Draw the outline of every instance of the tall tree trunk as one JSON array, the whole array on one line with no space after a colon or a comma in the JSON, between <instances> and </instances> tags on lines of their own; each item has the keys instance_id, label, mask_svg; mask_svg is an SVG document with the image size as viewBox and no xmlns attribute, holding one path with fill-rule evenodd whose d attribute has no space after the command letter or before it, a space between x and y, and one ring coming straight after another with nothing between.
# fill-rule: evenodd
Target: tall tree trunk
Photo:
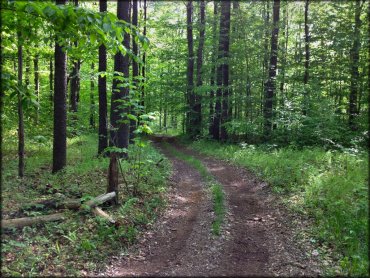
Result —
<instances>
[{"instance_id":1,"label":"tall tree trunk","mask_svg":"<svg viewBox=\"0 0 370 278\"><path fill-rule=\"evenodd\" d=\"M135 94L134 98L139 100L139 94L136 92L139 92L139 83L138 79L139 75L139 67L137 62L133 58L132 65L132 74L134 89ZM132 24L134 27L138 27L138 4L137 0L133 0L132 5ZM137 122L136 120L131 119L130 122L130 143L134 143L133 139L134 139ZM138 57L138 46L134 38L132 40L133 50L133 54ZM131 114L136 116L137 112L135 107L131 107Z\"/></svg>"},{"instance_id":2,"label":"tall tree trunk","mask_svg":"<svg viewBox=\"0 0 370 278\"><path fill-rule=\"evenodd\" d=\"M111 132L111 145L121 148L127 148L129 143L129 125L127 115L129 111L129 108L127 104L129 96L129 89L127 86L123 86L125 82L119 80L117 74L113 81L113 90L111 100L111 124L112 128ZM127 55L123 56L119 51L114 58L114 70L117 72L123 73L123 78L127 81L129 78L129 58ZM130 7L129 1L118 1L117 6L117 16L118 18L130 23L129 11ZM130 37L128 33L125 32L123 44L126 49L130 49ZM127 157L127 154L122 156Z\"/></svg>"},{"instance_id":3,"label":"tall tree trunk","mask_svg":"<svg viewBox=\"0 0 370 278\"><path fill-rule=\"evenodd\" d=\"M220 140L225 141L228 137L225 125L229 120L230 115L228 114L229 110L228 106L229 98L229 57L230 23L231 1L225 1L221 3L221 11L220 34L220 43L219 48L220 54L220 59L222 62L221 68L222 82L222 111L220 123L221 123L220 132Z\"/></svg>"},{"instance_id":4,"label":"tall tree trunk","mask_svg":"<svg viewBox=\"0 0 370 278\"><path fill-rule=\"evenodd\" d=\"M67 82L66 59L66 53L62 51L62 46L59 45L57 37L55 43L55 52L54 56L55 62L55 70L54 93L54 116L53 149L53 165L52 172L54 173L60 170L66 166L66 123L67 119L66 102ZM62 5L66 4L66 0L57 0L56 3Z\"/></svg>"},{"instance_id":5,"label":"tall tree trunk","mask_svg":"<svg viewBox=\"0 0 370 278\"><path fill-rule=\"evenodd\" d=\"M212 59L212 63L210 79L210 83L211 87L209 105L209 135L213 137L214 139L214 135L219 132L217 131L216 133L215 126L214 104L214 98L215 92L213 86L214 88L215 82L216 67L217 49L217 21L218 7L218 3L219 2L215 1L213 2L214 6L214 13L213 28L212 33L213 31L213 44Z\"/></svg>"},{"instance_id":6,"label":"tall tree trunk","mask_svg":"<svg viewBox=\"0 0 370 278\"><path fill-rule=\"evenodd\" d=\"M54 62L52 54L49 59L49 87L50 93L49 98L51 102L52 104L53 102L53 89L54 75L53 77L54 70L53 68ZM51 47L52 47L51 43L50 46Z\"/></svg>"},{"instance_id":7,"label":"tall tree trunk","mask_svg":"<svg viewBox=\"0 0 370 278\"><path fill-rule=\"evenodd\" d=\"M40 96L39 77L39 54L36 54L33 61L34 65L34 80L35 92L37 99L38 107L37 105L36 112L36 123L37 125L39 121L40 101Z\"/></svg>"},{"instance_id":8,"label":"tall tree trunk","mask_svg":"<svg viewBox=\"0 0 370 278\"><path fill-rule=\"evenodd\" d=\"M278 39L279 25L278 27L279 20L280 4L280 0L274 0L273 15L273 29L271 35L271 51L270 56L269 75L265 85L265 90L264 113L264 136L265 140L269 140L271 136L273 110L274 94L277 64Z\"/></svg>"},{"instance_id":9,"label":"tall tree trunk","mask_svg":"<svg viewBox=\"0 0 370 278\"><path fill-rule=\"evenodd\" d=\"M189 0L186 5L187 11L187 34L188 52L187 75L187 95L188 99L187 103L188 107L187 118L186 133L191 135L192 131L192 127L194 116L194 112L193 110L195 101L194 96L195 98L194 91L194 62L193 39L193 28L192 24L193 2Z\"/></svg>"},{"instance_id":10,"label":"tall tree trunk","mask_svg":"<svg viewBox=\"0 0 370 278\"><path fill-rule=\"evenodd\" d=\"M284 49L282 57L281 68L281 72L282 76L279 89L280 91L280 106L283 107L285 102L284 97L285 99L284 93L285 81L286 67L287 55L288 45L289 31L289 27L288 22L289 24L288 11L288 2L286 2L285 9L284 17L285 17L283 29L283 35L285 38L284 45Z\"/></svg>"},{"instance_id":11,"label":"tall tree trunk","mask_svg":"<svg viewBox=\"0 0 370 278\"><path fill-rule=\"evenodd\" d=\"M144 109L145 103L145 83L146 65L146 52L143 52L142 67L141 66L142 75L141 96L142 100L141 102L141 106L143 106L144 111L143 111L145 114L145 107ZM147 4L146 0L144 0L144 22L143 35L146 36L147 30L147 22L146 24L147 18Z\"/></svg>"},{"instance_id":12,"label":"tall tree trunk","mask_svg":"<svg viewBox=\"0 0 370 278\"><path fill-rule=\"evenodd\" d=\"M358 115L357 105L358 99L358 94L359 72L359 58L360 44L361 46L360 39L360 30L361 22L360 18L361 10L360 0L356 0L355 9L355 21L354 36L353 44L350 55L351 61L351 81L350 85L349 108L349 128L353 131L357 130L358 127L356 122L356 118Z\"/></svg>"},{"instance_id":13,"label":"tall tree trunk","mask_svg":"<svg viewBox=\"0 0 370 278\"><path fill-rule=\"evenodd\" d=\"M203 85L202 75L203 55L203 51L205 39L205 8L206 4L204 0L200 0L199 29L199 43L197 52L196 69L196 85L198 89ZM195 95L194 112L194 118L193 135L201 135L202 115L202 93L199 89Z\"/></svg>"},{"instance_id":14,"label":"tall tree trunk","mask_svg":"<svg viewBox=\"0 0 370 278\"><path fill-rule=\"evenodd\" d=\"M309 70L310 54L309 41L310 37L309 32L308 18L309 0L305 0L305 9L304 14L305 28L304 26L305 32L305 62L304 69L305 67L304 80L304 94L303 99L304 97L303 104L303 115L307 115L307 111L309 106L309 89L308 85L309 75Z\"/></svg>"},{"instance_id":15,"label":"tall tree trunk","mask_svg":"<svg viewBox=\"0 0 370 278\"><path fill-rule=\"evenodd\" d=\"M24 167L25 169L24 160L24 125L23 114L22 99L22 95L20 91L18 91L18 160L19 158L18 165L18 173L19 177L23 177L24 175ZM21 35L19 31L18 33L18 86L21 91L22 89L22 80L23 76L22 72L23 68L23 49L21 41Z\"/></svg>"},{"instance_id":16,"label":"tall tree trunk","mask_svg":"<svg viewBox=\"0 0 370 278\"><path fill-rule=\"evenodd\" d=\"M269 27L270 19L269 20L270 15L269 11L270 7L270 1L266 1L266 8L264 5L264 9L263 16L265 21L264 22L265 31L264 34L264 57L262 67L262 84L261 89L262 87L261 94L261 107L260 105L261 113L262 115L263 111L263 105L264 101L263 101L265 93L265 84L267 77L268 79L267 71L268 67L269 51L269 44L268 46L269 41L270 29Z\"/></svg>"},{"instance_id":17,"label":"tall tree trunk","mask_svg":"<svg viewBox=\"0 0 370 278\"><path fill-rule=\"evenodd\" d=\"M70 76L70 111L76 113L78 110L79 87L80 80L79 76L80 66L80 60L75 60L77 61L73 61L72 70ZM73 0L75 6L78 7L79 5L78 0ZM74 41L74 46L77 47L79 43L75 42Z\"/></svg>"},{"instance_id":18,"label":"tall tree trunk","mask_svg":"<svg viewBox=\"0 0 370 278\"><path fill-rule=\"evenodd\" d=\"M106 74L102 75L99 75L98 79L99 109L99 128L98 135L99 133L98 146L98 154L102 154L104 150L108 146L107 115L107 93ZM104 44L99 45L99 65L98 72L106 72L107 68L107 57L106 48ZM107 0L99 0L100 12L107 12Z\"/></svg>"},{"instance_id":19,"label":"tall tree trunk","mask_svg":"<svg viewBox=\"0 0 370 278\"><path fill-rule=\"evenodd\" d=\"M93 130L95 127L95 115L94 117L95 111L95 107L94 92L95 88L94 77L94 72L95 66L93 61L91 64L90 83L90 126Z\"/></svg>"}]
</instances>

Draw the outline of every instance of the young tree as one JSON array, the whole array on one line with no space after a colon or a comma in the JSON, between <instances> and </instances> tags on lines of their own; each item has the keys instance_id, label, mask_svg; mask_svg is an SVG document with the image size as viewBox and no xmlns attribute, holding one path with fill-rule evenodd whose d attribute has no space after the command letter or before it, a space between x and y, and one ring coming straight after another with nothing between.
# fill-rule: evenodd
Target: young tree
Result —
<instances>
[{"instance_id":1,"label":"young tree","mask_svg":"<svg viewBox=\"0 0 370 278\"><path fill-rule=\"evenodd\" d=\"M76 113L78 110L78 99L80 83L80 64L81 64L80 60L74 60L73 63L72 67L72 71L70 75L70 111ZM75 6L78 7L79 3L78 4L78 0L73 0ZM78 43L74 42L75 47L77 47Z\"/></svg>"},{"instance_id":2,"label":"young tree","mask_svg":"<svg viewBox=\"0 0 370 278\"><path fill-rule=\"evenodd\" d=\"M303 115L307 115L307 110L309 106L308 101L309 94L308 90L309 70L310 56L309 37L310 39L309 31L308 16L309 4L309 0L305 0L304 22L305 36L305 62L304 69L305 67L304 78L304 92Z\"/></svg>"},{"instance_id":3,"label":"young tree","mask_svg":"<svg viewBox=\"0 0 370 278\"><path fill-rule=\"evenodd\" d=\"M146 52L143 53L141 72L142 77L141 92L141 99L142 97L141 106L145 107L144 106L145 104L144 100L145 96L145 86L146 64ZM146 0L144 0L144 8L143 6L144 12L144 22L143 35L146 36L147 32L147 22L146 24L147 18L147 4Z\"/></svg>"},{"instance_id":4,"label":"young tree","mask_svg":"<svg viewBox=\"0 0 370 278\"><path fill-rule=\"evenodd\" d=\"M93 61L91 64L90 70L91 68L90 79L90 116L89 118L90 126L93 130L95 127L95 118L94 113L95 115L95 106L94 93L95 89L94 74L95 65Z\"/></svg>"},{"instance_id":5,"label":"young tree","mask_svg":"<svg viewBox=\"0 0 370 278\"><path fill-rule=\"evenodd\" d=\"M55 40L55 47L54 58L55 62L54 97L54 121L53 144L53 164L52 171L54 174L66 166L66 123L67 119L66 102L67 82L66 59L66 53L62 51L62 47L58 41L58 37ZM66 4L66 0L56 0L56 3L62 5Z\"/></svg>"},{"instance_id":6,"label":"young tree","mask_svg":"<svg viewBox=\"0 0 370 278\"><path fill-rule=\"evenodd\" d=\"M17 45L18 51L17 53L18 57L18 95L17 93L18 101L18 155L18 159L19 157L18 166L18 176L23 178L24 174L24 167L25 169L24 160L24 121L23 117L22 98L21 89L22 91L23 65L23 48L21 40L21 32L18 32L17 36L18 38L18 47Z\"/></svg>"},{"instance_id":7,"label":"young tree","mask_svg":"<svg viewBox=\"0 0 370 278\"><path fill-rule=\"evenodd\" d=\"M106 76L104 73L103 75L99 75L98 79L99 109L99 129L98 133L99 137L98 142L98 154L101 154L108 145L108 141L107 118L107 93ZM104 44L99 45L99 65L98 72L105 72L107 69L107 57L106 48ZM107 12L107 0L99 0L100 12Z\"/></svg>"},{"instance_id":8,"label":"young tree","mask_svg":"<svg viewBox=\"0 0 370 278\"><path fill-rule=\"evenodd\" d=\"M212 136L216 133L215 129L215 125L214 104L214 97L215 93L213 87L215 85L216 63L217 53L216 55L217 49L217 22L218 6L218 2L215 1L213 2L214 6L214 11L213 28L212 30L213 34L212 38L213 42L212 59L212 64L210 78L210 85L212 88L210 92L209 109L209 135Z\"/></svg>"},{"instance_id":9,"label":"young tree","mask_svg":"<svg viewBox=\"0 0 370 278\"><path fill-rule=\"evenodd\" d=\"M269 139L271 135L272 123L274 94L277 63L278 38L279 26L278 27L279 20L280 4L280 0L274 0L273 13L273 27L271 35L271 49L270 56L269 73L268 78L265 85L265 90L264 113L264 135L265 141Z\"/></svg>"},{"instance_id":10,"label":"young tree","mask_svg":"<svg viewBox=\"0 0 370 278\"><path fill-rule=\"evenodd\" d=\"M139 87L138 76L139 78L139 67L137 61L133 58L132 65L132 74L134 89L135 94L134 98L136 99L136 97ZM138 27L138 4L137 0L133 0L132 5L132 24L134 27ZM130 142L133 143L134 136L134 132L136 129L137 121L131 118L130 123ZM133 54L138 57L138 46L134 38L132 38L132 44ZM136 115L135 107L131 107L131 113L132 115Z\"/></svg>"},{"instance_id":11,"label":"young tree","mask_svg":"<svg viewBox=\"0 0 370 278\"><path fill-rule=\"evenodd\" d=\"M201 135L202 113L202 94L200 89L203 84L202 75L203 55L203 51L205 39L205 8L206 4L204 0L202 0L198 3L200 4L199 19L199 43L197 52L196 69L196 85L198 89L199 89L195 95L194 111L193 130L193 135Z\"/></svg>"},{"instance_id":12,"label":"young tree","mask_svg":"<svg viewBox=\"0 0 370 278\"><path fill-rule=\"evenodd\" d=\"M129 108L127 104L129 95L129 88L124 84L128 82L129 76L129 59L128 55L123 56L122 52L118 52L114 58L114 70L122 75L115 74L113 82L113 90L111 100L111 138L111 145L121 148L127 148L129 143L129 121L126 114L129 112ZM117 17L129 23L130 23L129 11L130 7L129 1L118 1L117 6ZM130 45L130 35L125 31L123 44L126 49L129 49Z\"/></svg>"}]
</instances>

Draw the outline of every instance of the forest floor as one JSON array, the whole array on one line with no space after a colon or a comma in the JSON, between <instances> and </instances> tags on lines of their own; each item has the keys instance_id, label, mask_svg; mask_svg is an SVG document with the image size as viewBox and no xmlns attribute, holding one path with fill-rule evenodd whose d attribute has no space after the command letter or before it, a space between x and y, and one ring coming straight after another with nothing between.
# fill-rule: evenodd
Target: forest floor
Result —
<instances>
[{"instance_id":1,"label":"forest floor","mask_svg":"<svg viewBox=\"0 0 370 278\"><path fill-rule=\"evenodd\" d=\"M245 169L214 158L207 157L176 143L170 145L177 151L192 156L200 160L212 176L224 187L226 212L219 237L211 232L212 222L214 218L212 195L209 188L199 172L191 165L174 155L165 143L157 143L158 148L169 158L173 165L173 173L170 179L170 188L167 193L168 205L151 230L147 231L136 245L132 246L127 254L112 258L104 272L93 274L100 276L261 276L313 276L324 275L323 269L331 265L331 261L324 261L304 234L310 224L308 220L289 212L276 195L272 194L270 186Z\"/></svg>"}]
</instances>

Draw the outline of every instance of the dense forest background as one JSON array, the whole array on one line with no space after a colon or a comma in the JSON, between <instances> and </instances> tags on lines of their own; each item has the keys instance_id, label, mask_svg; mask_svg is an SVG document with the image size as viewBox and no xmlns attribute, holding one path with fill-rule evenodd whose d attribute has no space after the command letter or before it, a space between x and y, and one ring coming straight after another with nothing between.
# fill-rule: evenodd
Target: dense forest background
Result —
<instances>
[{"instance_id":1,"label":"dense forest background","mask_svg":"<svg viewBox=\"0 0 370 278\"><path fill-rule=\"evenodd\" d=\"M290 185L298 182L315 184L316 188L305 195L314 211L324 203L319 219L324 218L325 210L341 211L323 226L320 236L325 241L347 237L341 246L343 254L341 265L349 274L364 274L367 270L367 247L366 214L368 210L365 167L369 140L369 22L370 5L368 1L186 1L71 1L59 0L55 3L50 1L2 1L1 76L2 178L6 188L4 198L10 198L12 191L11 180L18 176L23 196L17 201L24 202L38 168L49 165L41 171L57 174L42 176L43 185L51 178L60 192L85 188L75 181L73 189L63 188L76 174L70 168L75 161L91 160L79 174L88 176L91 169L105 171L112 159L126 160L124 170L132 173L132 180L143 184L160 155L144 143L147 134L183 135L194 148L228 159L238 160L238 150L244 150L250 159L246 166L256 171L277 187L276 191L287 193L303 191L302 187L294 191ZM324 181L332 185L329 190L316 179L337 160L338 165L333 176L346 172L346 185L334 179ZM125 192L131 196L139 197L140 185L134 186ZM153 184L168 176L163 169ZM353 211L349 209L351 200L358 201ZM271 153L279 154L282 160L273 160ZM321 163L325 164L320 171L311 170ZM336 197L327 197L337 191L344 194ZM333 224L336 231L324 232ZM9 208L15 203L6 201L5 208ZM351 222L358 215L360 220Z\"/></svg>"}]
</instances>

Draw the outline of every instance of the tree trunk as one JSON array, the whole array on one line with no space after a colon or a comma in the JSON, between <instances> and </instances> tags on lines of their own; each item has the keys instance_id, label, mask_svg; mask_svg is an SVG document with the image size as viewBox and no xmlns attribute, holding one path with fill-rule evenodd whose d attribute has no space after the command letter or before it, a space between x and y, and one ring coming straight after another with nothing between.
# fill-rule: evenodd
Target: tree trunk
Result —
<instances>
[{"instance_id":1,"label":"tree trunk","mask_svg":"<svg viewBox=\"0 0 370 278\"><path fill-rule=\"evenodd\" d=\"M95 66L93 61L91 64L90 83L90 114L89 118L90 126L93 130L95 127L95 115L94 117L95 109L94 91L95 89L94 76L94 72Z\"/></svg>"},{"instance_id":2,"label":"tree trunk","mask_svg":"<svg viewBox=\"0 0 370 278\"><path fill-rule=\"evenodd\" d=\"M62 47L59 45L57 37L55 43L55 52L54 56L55 62L54 101L54 112L53 153L53 166L52 171L54 174L66 166L66 122L67 118L66 103L67 80L66 61L66 53L63 52ZM59 4L66 4L66 0L57 0L56 3Z\"/></svg>"},{"instance_id":3,"label":"tree trunk","mask_svg":"<svg viewBox=\"0 0 370 278\"><path fill-rule=\"evenodd\" d=\"M220 33L219 57L222 62L220 66L220 73L222 77L222 112L220 122L221 125L220 130L220 141L226 141L228 136L226 130L225 123L229 121L229 111L228 107L229 97L229 45L230 35L229 37L230 29L230 23L231 1L225 1L221 3L221 10Z\"/></svg>"},{"instance_id":4,"label":"tree trunk","mask_svg":"<svg viewBox=\"0 0 370 278\"><path fill-rule=\"evenodd\" d=\"M72 69L70 76L70 111L76 113L78 110L78 101L80 77L79 76L80 66L80 62L79 60L73 62ZM75 6L78 7L79 5L78 0L73 0ZM75 42L74 41L74 46L77 47L79 43ZM75 119L76 115L74 115Z\"/></svg>"},{"instance_id":5,"label":"tree trunk","mask_svg":"<svg viewBox=\"0 0 370 278\"><path fill-rule=\"evenodd\" d=\"M305 10L304 14L305 28L304 26L305 32L305 63L304 67L305 69L304 78L304 82L303 111L303 115L307 115L307 111L309 106L309 99L308 101L309 95L308 81L309 79L309 67L310 57L309 38L310 38L309 31L308 18L309 0L305 0Z\"/></svg>"},{"instance_id":6,"label":"tree trunk","mask_svg":"<svg viewBox=\"0 0 370 278\"><path fill-rule=\"evenodd\" d=\"M118 204L118 161L117 154L115 153L111 153L110 156L110 162L108 172L108 180L107 193L114 192L116 193L115 197L111 202L112 205L114 205Z\"/></svg>"},{"instance_id":7,"label":"tree trunk","mask_svg":"<svg viewBox=\"0 0 370 278\"><path fill-rule=\"evenodd\" d=\"M39 77L39 56L40 55L36 54L33 61L34 65L34 80L35 92L37 99L37 103L40 104L40 96ZM40 106L39 104L36 109L36 124L38 124L39 120L39 116Z\"/></svg>"},{"instance_id":8,"label":"tree trunk","mask_svg":"<svg viewBox=\"0 0 370 278\"><path fill-rule=\"evenodd\" d=\"M108 146L107 115L107 94L106 75L99 75L98 79L99 109L99 129L98 133L99 137L98 142L98 154L102 154L104 150ZM104 44L99 46L99 67L98 72L106 72L107 68L107 57L106 48ZM100 12L107 12L107 0L99 0Z\"/></svg>"},{"instance_id":9,"label":"tree trunk","mask_svg":"<svg viewBox=\"0 0 370 278\"><path fill-rule=\"evenodd\" d=\"M53 75L54 71L53 67L54 63L53 56L51 55L49 59L49 86L50 94L49 98L51 103L53 104L53 87L54 77Z\"/></svg>"},{"instance_id":10,"label":"tree trunk","mask_svg":"<svg viewBox=\"0 0 370 278\"><path fill-rule=\"evenodd\" d=\"M142 70L142 75L141 96L142 100L141 102L141 106L143 106L144 111L143 111L145 114L145 107L144 109L145 101L145 83L146 65L146 52L143 53L142 65L141 72ZM143 35L146 36L147 31L147 27L146 23L147 19L147 5L146 0L144 0L144 22Z\"/></svg>"},{"instance_id":11,"label":"tree trunk","mask_svg":"<svg viewBox=\"0 0 370 278\"><path fill-rule=\"evenodd\" d=\"M265 30L264 35L264 57L262 67L262 84L261 89L262 87L261 94L261 115L263 112L263 107L265 91L265 84L266 80L268 77L266 73L267 72L269 55L269 44L268 46L269 40L269 36L270 30L269 26L270 20L270 15L269 11L270 7L270 1L266 1L266 8L264 5L264 11L263 16L265 20L264 23Z\"/></svg>"},{"instance_id":12,"label":"tree trunk","mask_svg":"<svg viewBox=\"0 0 370 278\"><path fill-rule=\"evenodd\" d=\"M213 2L214 6L214 10L213 31L213 46L212 59L212 63L210 79L210 84L212 88L210 92L209 109L209 135L213 137L214 139L214 135L219 132L217 131L216 133L215 126L214 104L215 100L214 99L215 92L213 86L214 88L215 82L216 66L216 62L217 54L216 56L217 48L217 26L218 2L215 1Z\"/></svg>"},{"instance_id":13,"label":"tree trunk","mask_svg":"<svg viewBox=\"0 0 370 278\"><path fill-rule=\"evenodd\" d=\"M283 107L285 102L284 88L285 86L285 77L287 56L288 44L289 32L288 7L288 3L286 3L285 10L285 19L283 29L283 36L285 37L284 46L284 50L282 58L281 67L281 72L282 76L279 89L280 91L280 106Z\"/></svg>"},{"instance_id":14,"label":"tree trunk","mask_svg":"<svg viewBox=\"0 0 370 278\"><path fill-rule=\"evenodd\" d=\"M269 140L271 135L272 125L273 108L274 94L276 74L277 64L278 39L278 34L279 28L278 24L279 22L280 0L274 0L273 15L273 29L271 35L271 51L270 56L269 75L265 85L265 91L264 114L264 136L265 140Z\"/></svg>"},{"instance_id":15,"label":"tree trunk","mask_svg":"<svg viewBox=\"0 0 370 278\"><path fill-rule=\"evenodd\" d=\"M112 128L111 133L111 145L121 148L128 148L129 140L129 125L127 115L129 111L127 104L129 96L129 88L124 85L125 81L118 80L119 75L115 75L113 82L113 90L111 100L111 124ZM127 55L123 56L119 51L114 58L114 70L123 74L123 77L127 82L129 78L129 58ZM130 23L129 10L130 6L128 1L118 1L117 6L117 17L129 23ZM128 33L125 32L123 44L126 49L130 49L130 37ZM122 157L127 157L127 153L122 153Z\"/></svg>"},{"instance_id":16,"label":"tree trunk","mask_svg":"<svg viewBox=\"0 0 370 278\"><path fill-rule=\"evenodd\" d=\"M350 85L349 106L349 127L352 131L356 131L358 127L356 122L356 118L358 115L357 105L358 99L358 94L359 72L359 54L361 42L360 41L360 34L361 18L360 20L361 9L360 0L356 0L355 9L355 16L354 37L353 44L350 55L351 61L351 81Z\"/></svg>"},{"instance_id":17,"label":"tree trunk","mask_svg":"<svg viewBox=\"0 0 370 278\"><path fill-rule=\"evenodd\" d=\"M187 95L188 99L187 103L188 107L187 118L186 133L191 135L193 126L194 114L193 110L195 101L195 96L193 91L194 87L194 82L193 78L194 74L194 63L193 40L193 30L192 21L193 5L192 1L188 1L186 5L187 13L187 36L188 52L187 75Z\"/></svg>"},{"instance_id":18,"label":"tree trunk","mask_svg":"<svg viewBox=\"0 0 370 278\"><path fill-rule=\"evenodd\" d=\"M60 221L65 219L64 214L62 213L57 213L55 214L47 215L31 217L20 218L14 219L2 220L1 222L1 226L3 229L12 228L19 228L32 225L34 224L38 224L53 221Z\"/></svg>"},{"instance_id":19,"label":"tree trunk","mask_svg":"<svg viewBox=\"0 0 370 278\"><path fill-rule=\"evenodd\" d=\"M18 33L18 86L20 91L18 91L18 146L18 176L22 178L24 175L24 167L25 169L24 160L24 121L23 117L22 96L21 91L23 91L22 87L23 69L23 47L21 41L21 34L19 31Z\"/></svg>"},{"instance_id":20,"label":"tree trunk","mask_svg":"<svg viewBox=\"0 0 370 278\"><path fill-rule=\"evenodd\" d=\"M139 94L135 92L139 92L139 83L138 79L139 75L139 67L137 62L133 58L132 65L132 76L135 94L135 98L139 99ZM138 27L138 4L137 0L133 0L132 5L132 24L134 27ZM135 142L133 140L135 136L135 132L137 125L137 121L132 119L130 121L130 143L131 143ZM134 55L138 57L138 46L134 38L132 38L133 52ZM131 109L131 114L133 115L137 115L137 113L136 108L132 106Z\"/></svg>"},{"instance_id":21,"label":"tree trunk","mask_svg":"<svg viewBox=\"0 0 370 278\"><path fill-rule=\"evenodd\" d=\"M197 52L196 71L196 85L198 89L203 85L202 76L203 55L203 51L205 39L205 8L206 4L204 0L200 0L199 29L199 43ZM193 134L196 136L201 134L202 116L202 93L199 89L195 95L194 111Z\"/></svg>"}]
</instances>

